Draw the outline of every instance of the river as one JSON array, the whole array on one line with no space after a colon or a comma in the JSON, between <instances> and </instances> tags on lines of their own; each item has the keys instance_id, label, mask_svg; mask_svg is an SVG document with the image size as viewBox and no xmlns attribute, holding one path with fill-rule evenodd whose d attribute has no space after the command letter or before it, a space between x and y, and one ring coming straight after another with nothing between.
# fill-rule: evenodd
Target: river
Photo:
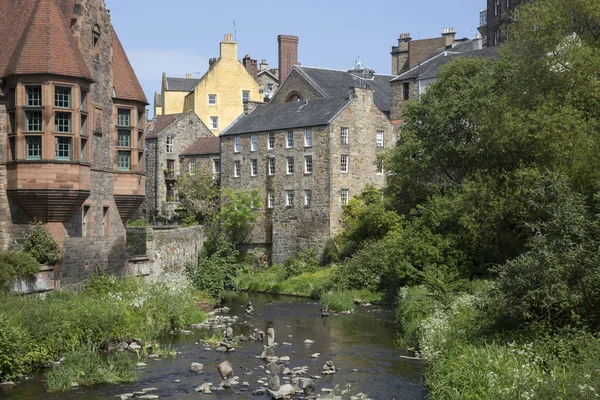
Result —
<instances>
[{"instance_id":1,"label":"river","mask_svg":"<svg viewBox=\"0 0 600 400\"><path fill-rule=\"evenodd\" d=\"M421 361L402 358L406 354L394 347L395 332L393 311L376 306L359 306L354 314L321 318L318 303L302 298L249 294L228 295L223 305L232 309L224 315L238 316L241 323L234 326L235 334L249 335L255 327L266 331L271 324L275 330L275 341L279 343L290 342L291 346L278 345L275 350L275 356L290 356L289 367L308 366L310 374L321 375L321 370L326 361L332 360L338 373L316 380L317 391L323 395L321 388L344 388L349 385L350 393L361 392L376 400L424 399L427 393L422 381L423 367ZM50 394L45 391L42 373L35 374L28 380L8 388L0 388L0 399L13 400L83 400L115 399L116 395L136 391L149 387L159 388L154 394L159 395L161 399L267 399L267 396L252 396L252 391L259 387L257 380L267 376L259 366L267 363L255 358L262 350L262 343L244 342L232 353L221 353L205 350L203 344L197 344L202 332L194 331L193 335L176 337L171 344L180 354L176 357L159 361L147 360L142 376L136 383L78 388L65 393ZM206 381L217 385L220 381L216 366L224 360L229 360L241 382L247 381L251 384L247 391L240 391L241 386L209 395L196 393L194 389ZM190 370L191 362L203 363L205 372L199 376ZM244 312L248 299L252 301L256 309L256 315L245 317ZM321 353L320 357L315 359L310 357L313 353ZM311 344L304 344L305 339L314 340ZM243 374L252 371L252 376Z\"/></svg>"}]
</instances>

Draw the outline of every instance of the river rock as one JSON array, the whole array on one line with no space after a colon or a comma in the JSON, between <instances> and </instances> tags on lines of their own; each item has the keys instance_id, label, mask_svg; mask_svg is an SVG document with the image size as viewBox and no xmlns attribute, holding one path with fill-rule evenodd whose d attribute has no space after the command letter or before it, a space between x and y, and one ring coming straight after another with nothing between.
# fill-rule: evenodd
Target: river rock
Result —
<instances>
[{"instance_id":1,"label":"river rock","mask_svg":"<svg viewBox=\"0 0 600 400\"><path fill-rule=\"evenodd\" d=\"M143 367L147 366L147 364L142 362L139 362L135 365L138 367Z\"/></svg>"},{"instance_id":2,"label":"river rock","mask_svg":"<svg viewBox=\"0 0 600 400\"><path fill-rule=\"evenodd\" d=\"M269 386L273 391L277 391L279 390L281 386L281 382L279 376L277 375L273 375L269 381Z\"/></svg>"},{"instance_id":3,"label":"river rock","mask_svg":"<svg viewBox=\"0 0 600 400\"><path fill-rule=\"evenodd\" d=\"M120 397L121 400L125 400L130 398L134 396L134 393L125 393L117 396Z\"/></svg>"},{"instance_id":4,"label":"river rock","mask_svg":"<svg viewBox=\"0 0 600 400\"><path fill-rule=\"evenodd\" d=\"M281 399L287 396L290 396L295 394L295 390L291 384L285 384L281 386L279 390L275 391L269 389L267 390L270 395L272 399Z\"/></svg>"},{"instance_id":5,"label":"river rock","mask_svg":"<svg viewBox=\"0 0 600 400\"><path fill-rule=\"evenodd\" d=\"M223 380L227 380L233 378L233 368L230 362L228 361L223 361L218 367L218 371L220 375Z\"/></svg>"},{"instance_id":6,"label":"river rock","mask_svg":"<svg viewBox=\"0 0 600 400\"><path fill-rule=\"evenodd\" d=\"M270 346L274 346L275 340L275 332L273 327L269 327L267 330L267 346L272 347Z\"/></svg>"},{"instance_id":7,"label":"river rock","mask_svg":"<svg viewBox=\"0 0 600 400\"><path fill-rule=\"evenodd\" d=\"M266 391L264 388L259 388L254 391L253 391L252 395L255 396L261 396L265 395Z\"/></svg>"},{"instance_id":8,"label":"river rock","mask_svg":"<svg viewBox=\"0 0 600 400\"><path fill-rule=\"evenodd\" d=\"M303 379L302 384L302 389L303 393L307 396L311 396L315 394L316 392L316 385L313 379Z\"/></svg>"},{"instance_id":9,"label":"river rock","mask_svg":"<svg viewBox=\"0 0 600 400\"><path fill-rule=\"evenodd\" d=\"M134 351L134 352L140 350L141 348L141 346L135 342L131 342L133 343L129 344L128 349Z\"/></svg>"},{"instance_id":10,"label":"river rock","mask_svg":"<svg viewBox=\"0 0 600 400\"><path fill-rule=\"evenodd\" d=\"M306 344L310 344L314 343L314 340L308 339L307 339L303 342Z\"/></svg>"},{"instance_id":11,"label":"river rock","mask_svg":"<svg viewBox=\"0 0 600 400\"><path fill-rule=\"evenodd\" d=\"M199 373L197 374L203 373L203 369L204 365L202 363L192 362L190 368L191 371L194 372Z\"/></svg>"},{"instance_id":12,"label":"river rock","mask_svg":"<svg viewBox=\"0 0 600 400\"><path fill-rule=\"evenodd\" d=\"M159 399L159 397L158 395L150 394L146 394L136 397L139 399L148 399L146 400L153 399Z\"/></svg>"},{"instance_id":13,"label":"river rock","mask_svg":"<svg viewBox=\"0 0 600 400\"><path fill-rule=\"evenodd\" d=\"M318 358L320 355L320 353L315 353L311 355L311 358Z\"/></svg>"}]
</instances>

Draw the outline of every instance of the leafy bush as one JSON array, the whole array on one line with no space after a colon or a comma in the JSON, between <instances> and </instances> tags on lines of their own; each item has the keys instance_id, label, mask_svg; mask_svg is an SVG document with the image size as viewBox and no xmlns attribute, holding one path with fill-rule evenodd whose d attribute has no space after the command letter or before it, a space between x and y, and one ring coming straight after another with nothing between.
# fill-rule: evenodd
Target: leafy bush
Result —
<instances>
[{"instance_id":1,"label":"leafy bush","mask_svg":"<svg viewBox=\"0 0 600 400\"><path fill-rule=\"evenodd\" d=\"M329 310L333 312L337 312L352 311L354 308L355 295L354 291L329 291L322 294L321 299L321 303L327 306Z\"/></svg>"},{"instance_id":2,"label":"leafy bush","mask_svg":"<svg viewBox=\"0 0 600 400\"><path fill-rule=\"evenodd\" d=\"M27 334L21 327L17 325L4 313L0 313L0 382L10 380L19 377L27 371L27 363L28 341Z\"/></svg>"},{"instance_id":3,"label":"leafy bush","mask_svg":"<svg viewBox=\"0 0 600 400\"><path fill-rule=\"evenodd\" d=\"M8 289L10 285L15 279L22 278L35 274L39 271L39 262L30 254L18 251L0 251L0 292Z\"/></svg>"},{"instance_id":4,"label":"leafy bush","mask_svg":"<svg viewBox=\"0 0 600 400\"><path fill-rule=\"evenodd\" d=\"M325 243L320 262L321 262L321 266L327 266L339 261L340 256L337 245L334 239L329 238Z\"/></svg>"},{"instance_id":5,"label":"leafy bush","mask_svg":"<svg viewBox=\"0 0 600 400\"><path fill-rule=\"evenodd\" d=\"M38 221L33 221L29 226L25 234L25 240L23 246L24 251L30 254L41 264L54 265L58 263L58 245L56 241L46 229L42 223Z\"/></svg>"},{"instance_id":6,"label":"leafy bush","mask_svg":"<svg viewBox=\"0 0 600 400\"><path fill-rule=\"evenodd\" d=\"M129 227L143 227L150 226L150 222L142 218L141 219L133 220L129 220L126 222L126 226Z\"/></svg>"},{"instance_id":7,"label":"leafy bush","mask_svg":"<svg viewBox=\"0 0 600 400\"><path fill-rule=\"evenodd\" d=\"M185 268L186 273L197 289L208 293L215 299L219 299L223 291L227 289L233 289L234 279L240 266L237 261L239 253L233 244L221 238L217 238L214 249L203 248L198 257L198 265L187 264Z\"/></svg>"},{"instance_id":8,"label":"leafy bush","mask_svg":"<svg viewBox=\"0 0 600 400\"><path fill-rule=\"evenodd\" d=\"M286 273L286 278L288 278L299 275L305 273L315 272L319 267L319 261L316 255L314 250L308 250L297 254L290 257L284 262L283 267Z\"/></svg>"},{"instance_id":9,"label":"leafy bush","mask_svg":"<svg viewBox=\"0 0 600 400\"><path fill-rule=\"evenodd\" d=\"M243 242L248 236L251 229L251 223L255 221L258 217L258 210L262 205L262 201L257 191L234 190L227 188L224 193L223 200L218 216L221 231L223 232L225 238L232 243L237 244Z\"/></svg>"}]
</instances>

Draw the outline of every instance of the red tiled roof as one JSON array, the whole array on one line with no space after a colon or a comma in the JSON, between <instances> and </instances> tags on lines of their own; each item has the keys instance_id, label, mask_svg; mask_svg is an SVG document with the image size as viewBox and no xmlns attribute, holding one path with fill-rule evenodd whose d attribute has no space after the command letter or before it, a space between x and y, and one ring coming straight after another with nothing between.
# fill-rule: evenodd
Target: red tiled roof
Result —
<instances>
[{"instance_id":1,"label":"red tiled roof","mask_svg":"<svg viewBox=\"0 0 600 400\"><path fill-rule=\"evenodd\" d=\"M182 152L181 155L187 156L194 155L220 154L220 141L219 137L204 137L198 139Z\"/></svg>"},{"instance_id":2,"label":"red tiled roof","mask_svg":"<svg viewBox=\"0 0 600 400\"><path fill-rule=\"evenodd\" d=\"M115 31L112 28L113 46L113 83L116 94L115 98L139 101L144 103L149 104L142 88Z\"/></svg>"},{"instance_id":3,"label":"red tiled roof","mask_svg":"<svg viewBox=\"0 0 600 400\"><path fill-rule=\"evenodd\" d=\"M71 34L66 11L73 2L69 0L45 0L15 0L1 0L0 15L6 12L0 22L3 27L0 31L0 35L5 43L1 47L6 46L6 50L0 53L0 76L8 76L16 74L27 74L46 73L78 77L93 80L90 72L82 56L75 38ZM7 50L13 51L10 55Z\"/></svg>"},{"instance_id":4,"label":"red tiled roof","mask_svg":"<svg viewBox=\"0 0 600 400\"><path fill-rule=\"evenodd\" d=\"M169 126L182 116L185 113L181 113L177 114L161 115L155 117L152 121L149 127L148 131L147 138L153 138L157 137Z\"/></svg>"}]
</instances>

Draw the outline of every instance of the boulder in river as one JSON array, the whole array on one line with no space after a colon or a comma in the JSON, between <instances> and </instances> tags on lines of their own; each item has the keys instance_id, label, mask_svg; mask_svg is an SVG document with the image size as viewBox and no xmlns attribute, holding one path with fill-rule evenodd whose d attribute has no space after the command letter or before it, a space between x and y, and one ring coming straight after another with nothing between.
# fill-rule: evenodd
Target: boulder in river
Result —
<instances>
[{"instance_id":1,"label":"boulder in river","mask_svg":"<svg viewBox=\"0 0 600 400\"><path fill-rule=\"evenodd\" d=\"M285 384L281 386L279 390L275 391L268 389L268 392L272 399L282 399L285 397L290 396L295 394L295 390L291 384Z\"/></svg>"},{"instance_id":2,"label":"boulder in river","mask_svg":"<svg viewBox=\"0 0 600 400\"><path fill-rule=\"evenodd\" d=\"M230 362L228 361L223 361L218 367L218 371L220 375L223 380L227 380L233 378L233 368Z\"/></svg>"},{"instance_id":3,"label":"boulder in river","mask_svg":"<svg viewBox=\"0 0 600 400\"><path fill-rule=\"evenodd\" d=\"M203 373L203 369L204 365L202 363L192 362L190 368L191 371L194 372L199 373L197 374Z\"/></svg>"}]
</instances>

